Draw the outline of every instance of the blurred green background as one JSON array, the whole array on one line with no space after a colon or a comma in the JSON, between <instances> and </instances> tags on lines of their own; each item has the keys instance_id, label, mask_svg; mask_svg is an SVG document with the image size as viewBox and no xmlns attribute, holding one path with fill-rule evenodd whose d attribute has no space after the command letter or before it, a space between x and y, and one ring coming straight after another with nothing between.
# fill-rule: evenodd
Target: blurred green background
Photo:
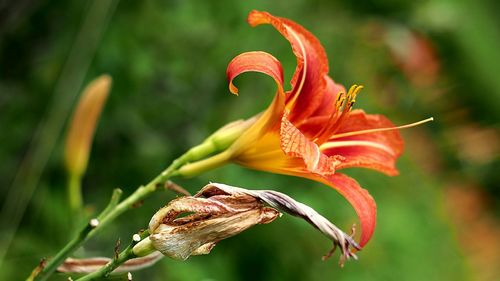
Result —
<instances>
[{"instance_id":1,"label":"blurred green background","mask_svg":"<svg viewBox=\"0 0 500 281\"><path fill-rule=\"evenodd\" d=\"M322 0L230 1L128 1L106 0L84 1L0 1L0 131L1 257L0 280L22 280L42 258L51 256L66 243L74 232L65 193L65 175L62 162L64 128L77 96L86 83L104 72L113 76L113 88L98 127L88 170L83 182L84 198L89 209L96 211L105 205L114 187L121 187L128 194L157 175L170 161L229 121L250 116L264 109L273 97L275 86L272 80L258 74L245 74L236 81L240 89L240 97L229 95L225 73L227 62L243 51L263 50L275 55L283 64L287 82L293 73L295 61L287 41L268 25L252 29L246 23L246 16L251 9L265 10L298 22L318 37L328 53L332 78L347 86L355 83L365 85L356 105L370 113L383 113L399 125L434 116L436 122L402 132L406 142L406 151L398 163L402 175L391 178L368 170L354 169L345 171L371 192L378 204L378 225L373 239L359 255L360 259L341 268L337 264L338 254L324 263L320 257L330 249L330 242L303 221L286 216L269 225L255 227L218 245L210 255L193 257L184 262L165 259L154 266L133 274L136 280L499 280L499 217L500 147L499 126L500 80L500 21L495 12L500 8L497 1L449 0L415 1L391 0L335 1ZM227 166L196 178L176 181L193 193L211 180L248 188L271 188L284 192L316 209L347 231L355 220L354 211L343 198L329 188L312 181L252 171L236 166ZM76 256L112 256L116 238L126 241L139 229L145 227L154 212L176 195L160 191L143 203L142 207L128 212L77 252ZM67 280L65 275L57 275L53 280Z\"/></svg>"}]
</instances>

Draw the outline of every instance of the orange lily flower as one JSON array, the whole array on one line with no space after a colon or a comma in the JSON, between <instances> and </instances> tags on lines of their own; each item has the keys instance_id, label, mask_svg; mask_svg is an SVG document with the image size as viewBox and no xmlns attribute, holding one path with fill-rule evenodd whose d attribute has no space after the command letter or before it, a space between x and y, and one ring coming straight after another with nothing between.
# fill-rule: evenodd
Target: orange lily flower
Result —
<instances>
[{"instance_id":1,"label":"orange lily flower","mask_svg":"<svg viewBox=\"0 0 500 281\"><path fill-rule=\"evenodd\" d=\"M225 161L232 161L248 168L307 178L327 184L343 195L355 209L361 224L360 247L364 246L370 239L374 231L376 220L376 204L372 197L353 179L336 171L340 169L351 167L362 167L374 169L389 175L396 175L395 161L403 152L403 141L397 129L413 125L395 127L388 119L381 115L369 115L360 110L351 110L361 86L352 86L347 93L342 85L335 83L328 75L328 61L324 50L318 39L300 25L287 19L274 16L266 12L251 11L247 19L251 26L270 24L288 40L297 59L297 66L291 81L291 90L286 92L283 88L283 72L280 62L270 54L263 52L247 52L239 55L230 62L227 69L230 91L237 95L239 90L231 83L235 77L244 72L260 72L268 75L275 80L278 90L272 103L264 112L249 120L251 124L240 122L245 129L229 148L211 159L188 165L180 169L180 174L188 174L190 169L196 171L195 165L209 167L216 166Z\"/></svg>"}]
</instances>

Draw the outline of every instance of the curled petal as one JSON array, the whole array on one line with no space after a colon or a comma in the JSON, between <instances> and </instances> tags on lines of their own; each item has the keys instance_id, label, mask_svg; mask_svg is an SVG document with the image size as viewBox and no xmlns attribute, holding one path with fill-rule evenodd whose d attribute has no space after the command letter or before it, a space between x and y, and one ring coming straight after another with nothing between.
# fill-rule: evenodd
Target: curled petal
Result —
<instances>
[{"instance_id":1,"label":"curled petal","mask_svg":"<svg viewBox=\"0 0 500 281\"><path fill-rule=\"evenodd\" d=\"M270 54L263 52L247 52L235 57L229 64L227 70L227 74L229 81L229 87L232 93L237 94L238 92L237 88L233 85L232 80L241 73L248 72L258 72L266 74L272 77L276 82L278 89L277 93L272 103L263 113L259 115L257 119L249 129L238 138L231 148L233 156L236 156L242 153L246 148L264 135L268 131L278 126L285 107L285 94L283 91L283 72L280 62Z\"/></svg>"},{"instance_id":2,"label":"curled petal","mask_svg":"<svg viewBox=\"0 0 500 281\"><path fill-rule=\"evenodd\" d=\"M229 82L229 88L231 92L236 95L238 94L238 90L232 82L235 77L242 73L247 72L258 72L266 74L272 77L275 81L279 89L279 92L283 93L283 72L281 64L277 59L268 53L264 52L254 51L256 52L249 52L243 53L235 57L229 64L226 72Z\"/></svg>"},{"instance_id":3,"label":"curled petal","mask_svg":"<svg viewBox=\"0 0 500 281\"><path fill-rule=\"evenodd\" d=\"M259 199L272 207L285 212L291 215L302 218L317 229L327 237L334 243L334 247L330 252L326 258L332 254L338 245L342 253L340 263L343 267L343 262L350 258L358 259L352 250L361 250L361 247L354 241L352 237L348 235L312 208L302 203L295 200L289 196L280 192L269 190L250 190L218 183L211 183L203 188L197 195L218 194L225 193L233 195L242 194L249 195Z\"/></svg>"},{"instance_id":4,"label":"curled petal","mask_svg":"<svg viewBox=\"0 0 500 281\"><path fill-rule=\"evenodd\" d=\"M286 38L290 42L293 52L297 59L297 66L291 81L292 89L287 98L287 108L291 111L290 120L294 123L310 115L321 105L322 97L326 94L326 90L328 67L328 61L324 49L318 39L303 27L296 23L287 19L274 16L266 12L252 11L247 18L250 25L255 26L262 24L270 24Z\"/></svg>"}]
</instances>

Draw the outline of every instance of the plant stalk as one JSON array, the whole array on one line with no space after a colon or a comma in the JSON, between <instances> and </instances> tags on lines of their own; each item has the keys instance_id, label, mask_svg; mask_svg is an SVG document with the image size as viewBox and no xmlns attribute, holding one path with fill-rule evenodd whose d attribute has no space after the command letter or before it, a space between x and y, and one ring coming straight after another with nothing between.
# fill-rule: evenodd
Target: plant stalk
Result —
<instances>
[{"instance_id":1,"label":"plant stalk","mask_svg":"<svg viewBox=\"0 0 500 281\"><path fill-rule=\"evenodd\" d=\"M75 281L83 281L96 280L108 277L116 268L126 262L126 261L137 257L133 251L133 247L138 243L132 240L132 243L116 257L109 262L98 270L82 277Z\"/></svg>"},{"instance_id":2,"label":"plant stalk","mask_svg":"<svg viewBox=\"0 0 500 281\"><path fill-rule=\"evenodd\" d=\"M163 183L168 180L174 171L181 165L180 160L182 157L173 162L171 166L145 186L141 186L132 194L113 208L105 208L103 212L97 216L97 225L92 226L90 223L85 226L76 237L75 237L51 259L47 263L34 280L46 280L68 256L82 245L86 241L93 236L117 217L129 209L136 203L142 200L155 191ZM109 202L112 204L113 200Z\"/></svg>"},{"instance_id":3,"label":"plant stalk","mask_svg":"<svg viewBox=\"0 0 500 281\"><path fill-rule=\"evenodd\" d=\"M125 199L119 203L121 192L115 191L107 207L98 215L96 219L92 219L88 224L51 259L47 263L32 280L41 281L46 280L68 256L81 246L85 242L110 223L117 217L148 196L164 185L165 182L173 176L177 175L177 171L184 165L191 161L195 161L203 158L215 152L214 145L210 142L205 142L192 148L171 163L171 165L155 178L147 184L139 187L130 195Z\"/></svg>"},{"instance_id":4,"label":"plant stalk","mask_svg":"<svg viewBox=\"0 0 500 281\"><path fill-rule=\"evenodd\" d=\"M68 176L67 191L68 195L68 199L71 211L73 216L77 218L76 221L80 221L81 215L83 208L83 202L81 188L81 176L76 174L72 173Z\"/></svg>"}]
</instances>

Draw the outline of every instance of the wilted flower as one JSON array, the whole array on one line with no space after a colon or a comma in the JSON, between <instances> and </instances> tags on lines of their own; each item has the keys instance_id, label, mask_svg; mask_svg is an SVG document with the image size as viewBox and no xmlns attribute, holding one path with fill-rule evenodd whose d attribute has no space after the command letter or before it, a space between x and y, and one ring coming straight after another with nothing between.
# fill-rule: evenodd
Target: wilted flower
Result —
<instances>
[{"instance_id":1,"label":"wilted flower","mask_svg":"<svg viewBox=\"0 0 500 281\"><path fill-rule=\"evenodd\" d=\"M265 207L257 198L244 194L230 194L219 192L213 192L177 198L161 209L153 216L149 224L149 239L154 248L169 257L184 260L193 255L208 254L217 242L235 235L257 224L267 224L279 216L279 212L273 208ZM133 250L138 254L142 245Z\"/></svg>"},{"instance_id":2,"label":"wilted flower","mask_svg":"<svg viewBox=\"0 0 500 281\"><path fill-rule=\"evenodd\" d=\"M240 135L228 149L210 158L184 166L178 171L182 175L190 176L230 161L255 169L308 178L327 184L342 194L354 207L360 220L362 230L360 245L366 245L373 233L376 221L376 206L373 198L350 177L337 173L339 169L353 167L371 168L389 175L396 175L395 161L401 155L403 148L403 140L396 129L418 124L396 127L388 119L381 115L369 115L360 110L352 110L357 95L363 87L354 85L346 93L344 87L334 82L328 75L328 61L324 50L319 41L303 27L287 19L277 17L265 12L252 11L247 18L250 25L270 24L275 28L290 42L293 52L297 59L297 66L291 82L292 90L285 92L283 88L283 74L280 62L270 54L263 52L248 52L235 57L230 63L227 70L230 92L237 94L237 89L232 82L235 77L244 72L260 72L271 76L277 84L278 90L272 103L264 112L252 118L253 124Z\"/></svg>"},{"instance_id":3,"label":"wilted flower","mask_svg":"<svg viewBox=\"0 0 500 281\"><path fill-rule=\"evenodd\" d=\"M353 240L353 238L345 233L327 219L310 207L297 201L285 194L272 190L250 190L218 183L211 183L203 188L197 195L204 195L224 193L234 195L248 195L258 199L274 208L278 209L291 215L302 218L317 229L333 242L334 246L332 250L324 257L328 259L338 245L342 253L340 264L343 265L344 261L352 257L356 259L356 255L350 249L361 250L360 246Z\"/></svg>"},{"instance_id":4,"label":"wilted flower","mask_svg":"<svg viewBox=\"0 0 500 281\"><path fill-rule=\"evenodd\" d=\"M360 250L359 246L352 238L310 207L299 202L282 193L271 190L250 190L218 183L210 183L193 196L187 196L175 199L155 214L151 220L149 226L150 236L137 244L132 251L138 256L145 256L157 250L172 258L184 260L191 255L208 254L219 241L235 235L257 224L266 224L271 222L281 214L276 209L283 211L294 216L301 217L320 231L334 243L334 247L329 256L338 245L342 253L341 264L350 257L357 258L351 249ZM265 204L272 206L266 208Z\"/></svg>"},{"instance_id":5,"label":"wilted flower","mask_svg":"<svg viewBox=\"0 0 500 281\"><path fill-rule=\"evenodd\" d=\"M134 245L129 246L135 258L127 260L113 271L113 273L129 272L151 266L159 260L164 255L176 259L184 260L193 255L208 254L219 241L235 235L255 225L269 223L281 215L278 209L294 216L302 218L317 229L333 242L334 247L324 258L329 258L338 246L342 253L340 260L341 265L349 258L357 258L352 250L361 250L360 246L352 238L310 207L295 200L285 194L271 190L250 190L218 183L211 183L202 188L195 196L186 196L172 200L169 204L155 213L150 222L148 231L133 236ZM79 259L69 258L56 270L60 272L87 273L93 272L112 261L112 259L100 257ZM142 238L149 233L149 237Z\"/></svg>"}]
</instances>

